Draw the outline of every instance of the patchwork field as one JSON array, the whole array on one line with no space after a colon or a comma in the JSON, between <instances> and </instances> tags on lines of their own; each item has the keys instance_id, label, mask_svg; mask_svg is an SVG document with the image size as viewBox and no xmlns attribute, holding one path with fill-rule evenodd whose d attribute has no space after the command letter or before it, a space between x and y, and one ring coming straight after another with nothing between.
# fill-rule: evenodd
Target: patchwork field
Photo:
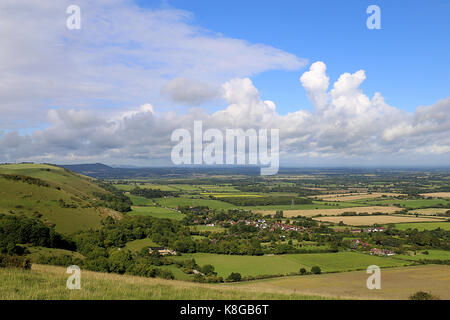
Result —
<instances>
[{"instance_id":1,"label":"patchwork field","mask_svg":"<svg viewBox=\"0 0 450 320\"><path fill-rule=\"evenodd\" d=\"M366 286L366 282L369 275L364 271L331 274L315 275L280 278L265 280L249 283L244 283L233 285L235 287L240 287L244 290L259 290L273 293L318 295L348 299L389 299L396 300L407 299L412 294L418 291L423 291L430 292L442 299L450 299L450 266L432 265L427 265L423 266L415 266L404 268L398 268L382 269L381 274L381 290L369 290Z\"/></svg>"},{"instance_id":2,"label":"patchwork field","mask_svg":"<svg viewBox=\"0 0 450 320\"><path fill-rule=\"evenodd\" d=\"M394 197L401 196L404 194L394 193L356 193L358 194L350 193L345 193L343 194L332 194L313 196L312 197L321 199L329 201L352 201L364 199L370 199L384 197L382 196L389 197Z\"/></svg>"},{"instance_id":3,"label":"patchwork field","mask_svg":"<svg viewBox=\"0 0 450 320\"><path fill-rule=\"evenodd\" d=\"M281 210L285 211L292 210L312 210L317 209L346 208L361 207L361 204L350 202L334 202L316 201L311 204L304 204L284 205L278 205L256 206L248 206L242 207L242 209L251 210L255 212L258 211L272 211Z\"/></svg>"},{"instance_id":4,"label":"patchwork field","mask_svg":"<svg viewBox=\"0 0 450 320\"><path fill-rule=\"evenodd\" d=\"M329 222L337 224L342 221L345 225L362 226L367 226L377 224L381 224L413 222L436 222L437 219L421 217L407 216L394 216L352 216L322 217L312 218L315 220L325 222Z\"/></svg>"},{"instance_id":5,"label":"patchwork field","mask_svg":"<svg viewBox=\"0 0 450 320\"><path fill-rule=\"evenodd\" d=\"M388 199L380 200L377 199L373 200L362 200L358 202L363 203L369 205L382 205L387 206L389 205L401 207L409 209L414 209L434 207L441 206L445 206L445 207L450 205L450 200L438 199L426 199L406 200Z\"/></svg>"},{"instance_id":6,"label":"patchwork field","mask_svg":"<svg viewBox=\"0 0 450 320\"><path fill-rule=\"evenodd\" d=\"M387 267L402 266L411 264L405 261L384 257L379 257L353 252L340 252L338 253L298 254L275 255L271 256L244 256L224 255L204 253L185 254L177 259L194 258L199 265L212 264L220 276L226 277L233 272L238 272L245 276L287 274L291 272L298 272L300 268L305 268L309 271L312 266L319 266L323 272L340 272L364 269L373 264L383 267Z\"/></svg>"},{"instance_id":7,"label":"patchwork field","mask_svg":"<svg viewBox=\"0 0 450 320\"><path fill-rule=\"evenodd\" d=\"M434 215L446 213L448 211L450 211L450 208L429 208L425 209L414 209L407 212L410 213L422 215Z\"/></svg>"},{"instance_id":8,"label":"patchwork field","mask_svg":"<svg viewBox=\"0 0 450 320\"><path fill-rule=\"evenodd\" d=\"M371 214L375 212L385 213L387 214L394 213L402 209L397 207L391 207L373 206L371 207L353 207L349 208L329 209L323 209L301 210L289 210L283 211L283 215L288 218L293 217L301 216L310 217L315 216L320 214L324 216L335 216L340 215L346 212L365 213ZM269 214L274 215L276 212L276 210L272 210L268 211L260 210L258 213L265 215Z\"/></svg>"},{"instance_id":9,"label":"patchwork field","mask_svg":"<svg viewBox=\"0 0 450 320\"><path fill-rule=\"evenodd\" d=\"M179 206L207 206L214 209L228 209L235 208L235 206L229 203L224 202L216 200L201 199L197 199L185 198L179 197L181 198L167 198L155 199L155 203L156 202L163 206L172 208L176 208Z\"/></svg>"},{"instance_id":10,"label":"patchwork field","mask_svg":"<svg viewBox=\"0 0 450 320\"><path fill-rule=\"evenodd\" d=\"M450 198L450 192L439 192L435 193L428 193L420 194L425 197L442 198Z\"/></svg>"}]
</instances>

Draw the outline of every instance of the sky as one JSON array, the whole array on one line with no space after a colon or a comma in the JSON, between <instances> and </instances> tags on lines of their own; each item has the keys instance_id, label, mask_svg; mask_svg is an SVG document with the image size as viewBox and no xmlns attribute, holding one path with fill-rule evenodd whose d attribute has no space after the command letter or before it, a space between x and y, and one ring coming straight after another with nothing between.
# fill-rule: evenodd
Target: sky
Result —
<instances>
[{"instance_id":1,"label":"sky","mask_svg":"<svg viewBox=\"0 0 450 320\"><path fill-rule=\"evenodd\" d=\"M286 166L446 166L450 159L450 0L414 1L272 1L138 0L62 1L45 3L35 0L5 0L0 3L0 102L0 162L30 161L60 163L102 163L140 166L171 165L171 133L178 128L192 128L194 121L203 121L205 128L280 129L280 164ZM67 7L74 4L81 8L81 28L77 30L66 29ZM379 5L381 12L381 29L369 30L366 25L368 5Z\"/></svg>"}]
</instances>

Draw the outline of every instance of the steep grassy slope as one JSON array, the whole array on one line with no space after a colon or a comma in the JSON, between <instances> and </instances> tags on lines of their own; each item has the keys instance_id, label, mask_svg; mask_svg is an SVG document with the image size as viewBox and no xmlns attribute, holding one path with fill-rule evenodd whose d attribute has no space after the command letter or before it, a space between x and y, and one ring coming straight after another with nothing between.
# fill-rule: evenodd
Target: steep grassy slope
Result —
<instances>
[{"instance_id":1,"label":"steep grassy slope","mask_svg":"<svg viewBox=\"0 0 450 320\"><path fill-rule=\"evenodd\" d=\"M54 224L57 231L63 233L70 233L89 228L98 228L103 217L112 210L101 209L97 207L97 199L96 195L109 193L97 185L91 179L56 166L41 164L14 164L12 165L0 165L0 213L11 214L23 214L36 217L49 224Z\"/></svg>"}]
</instances>

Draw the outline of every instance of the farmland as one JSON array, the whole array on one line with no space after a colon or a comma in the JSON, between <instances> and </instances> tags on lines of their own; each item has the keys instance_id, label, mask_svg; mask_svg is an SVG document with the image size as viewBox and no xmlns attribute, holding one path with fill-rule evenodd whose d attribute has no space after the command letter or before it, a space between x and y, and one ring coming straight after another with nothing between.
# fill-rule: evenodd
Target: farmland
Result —
<instances>
[{"instance_id":1,"label":"farmland","mask_svg":"<svg viewBox=\"0 0 450 320\"><path fill-rule=\"evenodd\" d=\"M438 219L409 216L391 216L382 215L380 216L354 216L322 217L314 218L315 220L325 222L329 222L337 224L342 221L345 225L360 226L368 226L376 224L402 223L407 223L428 222L434 222Z\"/></svg>"},{"instance_id":2,"label":"farmland","mask_svg":"<svg viewBox=\"0 0 450 320\"><path fill-rule=\"evenodd\" d=\"M331 194L324 195L314 196L314 198L318 198L329 201L350 201L367 199L371 199L385 197L393 197L404 196L403 194L393 193L356 193L358 194L350 193L351 194L346 193L346 194Z\"/></svg>"},{"instance_id":3,"label":"farmland","mask_svg":"<svg viewBox=\"0 0 450 320\"><path fill-rule=\"evenodd\" d=\"M428 222L424 223L399 223L395 225L396 228L400 230L414 229L418 229L419 231L428 230L434 230L438 228L444 229L445 230L450 231L450 223L448 222Z\"/></svg>"},{"instance_id":4,"label":"farmland","mask_svg":"<svg viewBox=\"0 0 450 320\"><path fill-rule=\"evenodd\" d=\"M381 290L368 290L365 285L367 278L367 273L363 271L331 274L281 278L259 281L250 284L246 283L238 284L244 290L266 291L274 293L318 295L329 297L345 299L385 299L400 300L408 299L412 292L423 291L430 292L442 299L450 299L450 280L448 276L450 273L450 266L445 266L428 265L415 267L383 269L381 275Z\"/></svg>"},{"instance_id":5,"label":"farmland","mask_svg":"<svg viewBox=\"0 0 450 320\"><path fill-rule=\"evenodd\" d=\"M386 213L384 214L394 213L402 209L395 207L390 207L375 206L371 207L355 207L335 209L324 209L302 210L284 210L284 217L289 218L299 216L310 217L318 215L327 216L335 216L340 215L347 212L362 213L366 213L371 214L375 212L378 213ZM269 214L274 214L277 212L272 210L273 211L255 211L264 215Z\"/></svg>"},{"instance_id":6,"label":"farmland","mask_svg":"<svg viewBox=\"0 0 450 320\"><path fill-rule=\"evenodd\" d=\"M132 211L127 215L134 216L145 216L159 218L163 218L170 219L179 220L183 219L184 215L177 212L173 210L165 208L153 206L132 206Z\"/></svg>"},{"instance_id":7,"label":"farmland","mask_svg":"<svg viewBox=\"0 0 450 320\"><path fill-rule=\"evenodd\" d=\"M193 258L201 265L208 264L212 264L220 275L225 277L234 272L238 272L245 276L271 275L275 275L279 274L286 275L292 272L297 272L301 268L305 268L309 270L314 266L319 266L325 272L341 272L364 269L370 265L375 264L381 267L388 267L403 266L409 264L404 261L388 258L378 257L350 252L343 252L341 253L309 254L261 256L236 256L196 253L198 254L183 255L182 258Z\"/></svg>"}]
</instances>

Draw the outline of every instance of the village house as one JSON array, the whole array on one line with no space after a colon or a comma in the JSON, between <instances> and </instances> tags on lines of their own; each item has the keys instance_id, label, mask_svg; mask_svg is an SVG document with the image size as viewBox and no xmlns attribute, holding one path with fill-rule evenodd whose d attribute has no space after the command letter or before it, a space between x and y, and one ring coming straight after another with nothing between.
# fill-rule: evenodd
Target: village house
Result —
<instances>
[{"instance_id":1,"label":"village house","mask_svg":"<svg viewBox=\"0 0 450 320\"><path fill-rule=\"evenodd\" d=\"M370 249L370 255L385 256L392 256L396 254L393 251L385 249L374 248Z\"/></svg>"},{"instance_id":2,"label":"village house","mask_svg":"<svg viewBox=\"0 0 450 320\"><path fill-rule=\"evenodd\" d=\"M150 247L149 250L149 254L151 254L156 251L161 255L165 256L166 255L175 255L177 254L176 251L164 248L165 247Z\"/></svg>"},{"instance_id":3,"label":"village house","mask_svg":"<svg viewBox=\"0 0 450 320\"><path fill-rule=\"evenodd\" d=\"M376 227L372 228L369 228L365 231L368 232L382 232L386 231L386 228L382 227Z\"/></svg>"}]
</instances>

